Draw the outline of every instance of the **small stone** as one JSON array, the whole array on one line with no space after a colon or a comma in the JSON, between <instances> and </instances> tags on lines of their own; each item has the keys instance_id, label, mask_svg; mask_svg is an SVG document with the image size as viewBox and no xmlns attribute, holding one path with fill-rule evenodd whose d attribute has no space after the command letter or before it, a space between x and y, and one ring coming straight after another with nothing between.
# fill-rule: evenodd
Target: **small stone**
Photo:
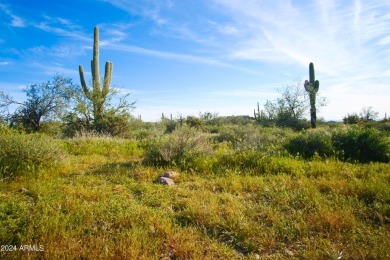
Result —
<instances>
[{"instance_id":1,"label":"small stone","mask_svg":"<svg viewBox=\"0 0 390 260\"><path fill-rule=\"evenodd\" d=\"M174 171L170 171L166 172L159 176L161 177L165 177L167 178L174 179L178 177L179 177L180 174Z\"/></svg>"},{"instance_id":2,"label":"small stone","mask_svg":"<svg viewBox=\"0 0 390 260\"><path fill-rule=\"evenodd\" d=\"M165 177L160 177L157 179L157 183L159 183L165 185L173 185L175 184L173 179Z\"/></svg>"},{"instance_id":3,"label":"small stone","mask_svg":"<svg viewBox=\"0 0 390 260\"><path fill-rule=\"evenodd\" d=\"M286 248L285 247L285 252L287 255L292 257L293 255L294 257L294 252Z\"/></svg>"}]
</instances>

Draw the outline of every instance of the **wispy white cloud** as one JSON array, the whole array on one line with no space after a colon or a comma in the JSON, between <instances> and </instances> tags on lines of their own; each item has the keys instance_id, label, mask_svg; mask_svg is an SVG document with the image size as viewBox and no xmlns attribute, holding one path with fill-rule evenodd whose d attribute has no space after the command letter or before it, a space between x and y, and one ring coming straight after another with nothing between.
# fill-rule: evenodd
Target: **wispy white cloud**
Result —
<instances>
[{"instance_id":1,"label":"wispy white cloud","mask_svg":"<svg viewBox=\"0 0 390 260\"><path fill-rule=\"evenodd\" d=\"M186 62L193 62L206 64L213 65L220 65L222 66L226 64L224 64L219 62L219 61L207 58L199 57L194 56L185 54L179 54L171 52L167 52L155 50L148 49L141 47L132 45L118 44L113 44L109 46L106 47L109 49L140 54L150 56L152 56L164 59L172 60L176 60Z\"/></svg>"},{"instance_id":2,"label":"wispy white cloud","mask_svg":"<svg viewBox=\"0 0 390 260\"><path fill-rule=\"evenodd\" d=\"M219 41L222 40L215 34L224 35L239 35L237 29L231 24L221 24L215 21L207 19L207 15L199 15L202 13L195 10L203 7L202 1L198 1L189 3L175 0L163 0L159 1L149 0L136 1L116 0L100 0L108 3L129 13L130 15L142 17L142 22L150 35L156 36L199 44L206 46L222 46Z\"/></svg>"},{"instance_id":3,"label":"wispy white cloud","mask_svg":"<svg viewBox=\"0 0 390 260\"><path fill-rule=\"evenodd\" d=\"M375 90L375 82L383 79L388 69L388 59L383 56L390 53L390 40L389 33L390 15L387 10L390 4L377 0L363 2L356 0L351 3L339 1L317 1L307 2L303 5L294 5L292 1L282 0L277 0L270 2L251 0L246 1L244 5L240 0L213 0L221 6L220 10L231 20L242 34L242 38L227 48L228 54L233 60L256 61L267 64L271 62L275 64L294 64L306 69L309 63L314 61L319 79L330 78L343 83L353 85L358 81L369 86L371 82Z\"/></svg>"},{"instance_id":4,"label":"wispy white cloud","mask_svg":"<svg viewBox=\"0 0 390 260\"><path fill-rule=\"evenodd\" d=\"M0 3L0 10L7 15L10 19L9 25L13 27L25 27L25 20L22 18L14 14L10 9L10 8L5 5Z\"/></svg>"},{"instance_id":5,"label":"wispy white cloud","mask_svg":"<svg viewBox=\"0 0 390 260\"><path fill-rule=\"evenodd\" d=\"M143 48L138 46L121 44L112 44L105 47L108 49L120 51L129 52L143 55L156 57L162 59L172 60L189 63L194 63L203 64L211 66L216 66L228 68L254 74L258 74L258 72L242 67L220 61L220 60L207 57L196 56L187 54L181 54L172 52L168 52Z\"/></svg>"},{"instance_id":6,"label":"wispy white cloud","mask_svg":"<svg viewBox=\"0 0 390 260\"><path fill-rule=\"evenodd\" d=\"M77 24L73 23L70 19L66 19L61 17L52 17L47 15L43 15L43 21L27 21L23 18L14 14L10 7L4 4L0 3L0 11L10 18L9 25L13 27L25 27L32 26L44 31L57 34L57 35L70 37L83 40L88 40L88 36L87 38L82 32L81 34L82 27Z\"/></svg>"},{"instance_id":7,"label":"wispy white cloud","mask_svg":"<svg viewBox=\"0 0 390 260\"><path fill-rule=\"evenodd\" d=\"M81 27L76 24L73 23L69 20L58 17L54 17L44 16L44 20L40 22L37 23L33 23L33 26L41 30L61 36L70 37L74 39L86 41L90 41L92 39L91 38L87 36L81 31Z\"/></svg>"},{"instance_id":8,"label":"wispy white cloud","mask_svg":"<svg viewBox=\"0 0 390 260\"><path fill-rule=\"evenodd\" d=\"M376 93L380 93L388 99L390 95L388 84L381 84L389 80L388 58L386 58L390 52L390 15L388 11L390 7L390 3L378 0L368 1L355 0L350 2L332 0L326 1L321 0L302 3L296 5L293 1L283 0L267 1L249 0L244 3L239 0L213 0L212 2L220 6L219 10L241 34L239 38L231 38L230 45L224 49L232 61L248 61L257 62L266 65L277 64L302 67L306 72L309 62L314 62L316 66L316 74L321 83L320 90L329 100L333 100L333 105L323 109L328 118L334 118L343 103L351 102L351 109L355 110L370 102L376 105L379 110L385 111L386 103L383 98L378 98ZM251 91L243 91L237 90L230 93L239 96L251 96ZM350 96L354 96L354 102L350 101Z\"/></svg>"},{"instance_id":9,"label":"wispy white cloud","mask_svg":"<svg viewBox=\"0 0 390 260\"><path fill-rule=\"evenodd\" d=\"M233 24L221 24L214 21L210 21L210 26L214 28L214 30L224 35L231 36L240 36L241 34L240 30Z\"/></svg>"},{"instance_id":10,"label":"wispy white cloud","mask_svg":"<svg viewBox=\"0 0 390 260\"><path fill-rule=\"evenodd\" d=\"M156 23L162 25L167 23L167 18L162 17L160 11L163 8L172 8L174 4L172 0L162 0L158 1L150 0L137 1L119 0L99 0L110 4L128 12L134 15L147 17L147 18L152 20Z\"/></svg>"},{"instance_id":11,"label":"wispy white cloud","mask_svg":"<svg viewBox=\"0 0 390 260\"><path fill-rule=\"evenodd\" d=\"M231 97L244 98L254 98L254 97L258 98L262 98L266 96L268 99L272 99L277 97L279 95L274 91L265 90L263 89L259 88L256 90L234 89L221 91L214 91L209 94L221 97L227 96ZM268 85L267 88L269 87Z\"/></svg>"},{"instance_id":12,"label":"wispy white cloud","mask_svg":"<svg viewBox=\"0 0 390 260\"><path fill-rule=\"evenodd\" d=\"M44 23L55 25L61 25L65 27L66 28L73 30L80 30L81 28L81 26L71 21L71 20L59 17L53 17L46 15L43 16L43 17L45 21Z\"/></svg>"},{"instance_id":13,"label":"wispy white cloud","mask_svg":"<svg viewBox=\"0 0 390 260\"><path fill-rule=\"evenodd\" d=\"M18 100L22 100L25 99L25 93L23 93L23 91L29 83L18 83L0 82L0 90L8 94L12 97Z\"/></svg>"},{"instance_id":14,"label":"wispy white cloud","mask_svg":"<svg viewBox=\"0 0 390 260\"><path fill-rule=\"evenodd\" d=\"M374 49L369 46L372 41L384 45L389 41L388 34L389 30L390 16L381 10L381 6L378 1L363 2L357 1L351 5L338 1L316 1L302 6L294 6L291 1L279 0L269 2L249 0L243 4L238 0L213 0L222 6L228 16L239 26L238 30L247 32L245 37L232 48L231 57L251 60L283 62L291 61L306 66L311 60L319 64L318 69L330 75L336 75L341 71L355 71L360 74L363 64L374 61L373 57L377 56Z\"/></svg>"},{"instance_id":15,"label":"wispy white cloud","mask_svg":"<svg viewBox=\"0 0 390 260\"><path fill-rule=\"evenodd\" d=\"M134 25L130 23L112 23L108 24L102 23L104 24L98 24L101 37L100 35L100 46L104 46L118 43L123 42L127 40L129 36L129 31Z\"/></svg>"},{"instance_id":16,"label":"wispy white cloud","mask_svg":"<svg viewBox=\"0 0 390 260\"><path fill-rule=\"evenodd\" d=\"M56 63L44 64L37 62L33 62L30 66L38 70L43 74L50 76L52 76L58 74L62 74L67 76L68 77L73 77L77 78L79 76L78 72L77 67L74 69L65 68L62 64ZM90 74L87 71L86 74Z\"/></svg>"},{"instance_id":17,"label":"wispy white cloud","mask_svg":"<svg viewBox=\"0 0 390 260\"><path fill-rule=\"evenodd\" d=\"M85 54L85 50L89 48L87 46L69 45L58 45L56 46L47 47L45 46L38 46L29 48L25 51L25 55L32 56L36 58L44 56L46 57L50 56L54 57L58 57L62 58L67 57L71 57L83 55Z\"/></svg>"}]
</instances>

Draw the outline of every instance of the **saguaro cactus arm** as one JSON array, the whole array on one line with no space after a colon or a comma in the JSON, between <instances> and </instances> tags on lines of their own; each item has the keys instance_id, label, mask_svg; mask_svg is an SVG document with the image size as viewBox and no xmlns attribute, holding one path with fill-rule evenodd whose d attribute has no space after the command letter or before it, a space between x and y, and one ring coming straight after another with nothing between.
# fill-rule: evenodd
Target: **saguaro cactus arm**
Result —
<instances>
[{"instance_id":1,"label":"saguaro cactus arm","mask_svg":"<svg viewBox=\"0 0 390 260\"><path fill-rule=\"evenodd\" d=\"M311 62L309 65L309 79L311 83L315 81L315 77L314 64Z\"/></svg>"},{"instance_id":2,"label":"saguaro cactus arm","mask_svg":"<svg viewBox=\"0 0 390 260\"><path fill-rule=\"evenodd\" d=\"M88 99L92 99L91 94L86 84L84 74L83 66L81 65L79 65L79 72L81 85L85 95Z\"/></svg>"},{"instance_id":3,"label":"saguaro cactus arm","mask_svg":"<svg viewBox=\"0 0 390 260\"><path fill-rule=\"evenodd\" d=\"M112 76L112 66L113 68L112 62L107 61L105 65L105 71L104 80L103 84L102 95L105 96L108 94L110 85L111 84Z\"/></svg>"}]
</instances>

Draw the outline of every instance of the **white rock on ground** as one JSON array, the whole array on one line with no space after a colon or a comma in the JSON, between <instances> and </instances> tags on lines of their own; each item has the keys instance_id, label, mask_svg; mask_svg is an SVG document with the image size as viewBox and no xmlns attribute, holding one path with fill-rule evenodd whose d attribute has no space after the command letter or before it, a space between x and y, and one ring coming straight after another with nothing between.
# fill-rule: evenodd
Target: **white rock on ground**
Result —
<instances>
[{"instance_id":1,"label":"white rock on ground","mask_svg":"<svg viewBox=\"0 0 390 260\"><path fill-rule=\"evenodd\" d=\"M174 179L178 177L179 177L180 174L174 171L168 171L160 175L160 177L164 177L172 179Z\"/></svg>"},{"instance_id":2,"label":"white rock on ground","mask_svg":"<svg viewBox=\"0 0 390 260\"><path fill-rule=\"evenodd\" d=\"M175 184L173 179L165 177L160 177L157 179L157 183L159 183L165 185L173 185Z\"/></svg>"}]
</instances>

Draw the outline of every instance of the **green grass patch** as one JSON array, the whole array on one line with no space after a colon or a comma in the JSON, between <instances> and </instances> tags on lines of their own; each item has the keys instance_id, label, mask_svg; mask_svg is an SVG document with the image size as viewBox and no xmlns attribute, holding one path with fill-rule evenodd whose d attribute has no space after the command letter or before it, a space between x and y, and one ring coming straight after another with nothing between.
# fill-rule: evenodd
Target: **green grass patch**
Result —
<instances>
[{"instance_id":1,"label":"green grass patch","mask_svg":"<svg viewBox=\"0 0 390 260\"><path fill-rule=\"evenodd\" d=\"M48 136L39 134L23 134L6 129L0 129L0 178L7 178L15 176L18 176L35 173L41 169L53 167L65 157L65 153L58 143L58 141Z\"/></svg>"},{"instance_id":2,"label":"green grass patch","mask_svg":"<svg viewBox=\"0 0 390 260\"><path fill-rule=\"evenodd\" d=\"M16 251L0 253L1 259L102 259L243 259L336 259L340 257L348 259L390 259L390 165L386 163L362 163L345 162L334 157L324 158L316 155L308 160L290 155L283 151L283 142L290 140L292 133L286 134L284 141L271 140L272 130L268 129L255 134L268 142L266 146L244 146L235 144L228 140L206 141L212 149L211 153L185 153L175 159L174 163L152 164L145 163L149 142L110 138L82 138L59 141L68 154L57 169L43 168L41 175L24 175L0 181L0 242L4 245L42 245L45 251L39 252ZM155 183L156 178L165 171L172 169L181 172L174 186L165 186ZM189 138L195 138L193 132L189 132ZM177 136L167 138L175 141Z\"/></svg>"}]
</instances>

